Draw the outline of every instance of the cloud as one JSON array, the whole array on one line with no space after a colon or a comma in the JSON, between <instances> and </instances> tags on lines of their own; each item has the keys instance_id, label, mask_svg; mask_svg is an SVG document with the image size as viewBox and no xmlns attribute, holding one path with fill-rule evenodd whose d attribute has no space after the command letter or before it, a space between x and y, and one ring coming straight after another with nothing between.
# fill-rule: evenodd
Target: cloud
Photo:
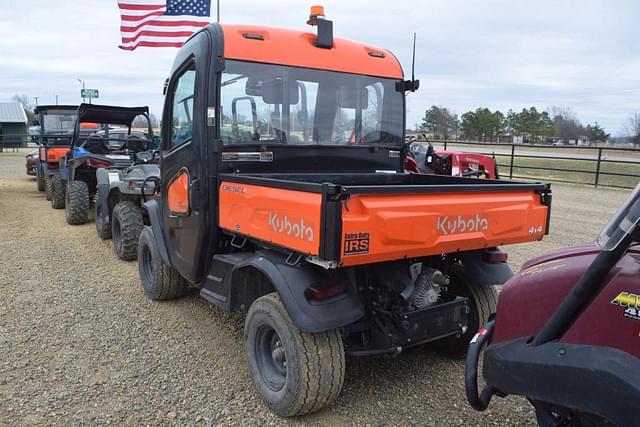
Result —
<instances>
[{"instance_id":1,"label":"cloud","mask_svg":"<svg viewBox=\"0 0 640 427\"><path fill-rule=\"evenodd\" d=\"M639 111L640 46L636 22L640 12L640 2L629 0L613 2L591 0L575 1L443 0L378 2L328 0L323 3L337 35L384 47L394 52L409 74L412 33L418 32L416 73L422 82L420 91L409 96L407 102L407 126L417 123L431 104L447 106L460 114L481 106L503 110L517 110L533 105L542 110L556 104L572 108L584 123L599 122L612 132L617 132L633 111ZM176 53L175 49L140 49L132 53L119 50L119 14L116 0L84 0L80 2L0 1L3 5L0 17L0 100L8 100L17 92L39 97L39 103L53 103L57 94L61 103L78 103L81 84L76 79L83 79L88 87L100 89L100 102L127 105L149 105L156 116L161 114L163 100L161 90ZM254 0L221 0L222 22L281 26L304 30L309 4L293 0L270 2Z\"/></svg>"}]
</instances>

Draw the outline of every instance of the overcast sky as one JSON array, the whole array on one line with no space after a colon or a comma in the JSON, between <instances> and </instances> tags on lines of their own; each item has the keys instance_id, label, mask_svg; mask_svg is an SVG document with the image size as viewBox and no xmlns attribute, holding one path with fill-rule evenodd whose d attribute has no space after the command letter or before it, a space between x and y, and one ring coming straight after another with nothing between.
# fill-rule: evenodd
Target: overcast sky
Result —
<instances>
[{"instance_id":1,"label":"overcast sky","mask_svg":"<svg viewBox=\"0 0 640 427\"><path fill-rule=\"evenodd\" d=\"M411 40L414 30L418 33L416 75L421 81L421 89L408 97L408 127L413 127L431 104L446 106L461 114L482 105L505 112L510 108L516 110L533 105L540 109L558 106L571 108L585 125L597 121L613 134L622 134L629 114L640 109L640 0L592 1L471 0L355 1L327 0L322 2L338 36L362 41L392 50L402 63L406 74L410 74ZM100 103L126 105L149 105L153 113L160 117L163 99L160 91L176 52L174 48L140 48L134 52L120 51L119 15L116 0L37 1L29 0L0 0L0 101L8 101L17 92L39 97L39 104L54 103L56 93L60 103L77 104L80 100L80 78L86 81L86 87L100 89ZM221 0L222 22L251 23L308 30L305 23L311 3L298 0L273 1L254 0Z\"/></svg>"}]
</instances>

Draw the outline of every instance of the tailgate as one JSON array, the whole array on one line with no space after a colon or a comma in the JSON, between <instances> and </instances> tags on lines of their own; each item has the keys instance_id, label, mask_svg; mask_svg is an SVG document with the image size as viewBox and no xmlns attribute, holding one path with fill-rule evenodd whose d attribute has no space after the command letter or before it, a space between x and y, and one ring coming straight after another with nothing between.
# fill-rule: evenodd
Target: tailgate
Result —
<instances>
[{"instance_id":1,"label":"tailgate","mask_svg":"<svg viewBox=\"0 0 640 427\"><path fill-rule=\"evenodd\" d=\"M354 194L344 203L342 211L342 265L349 266L404 258L425 256L540 240L547 231L549 209L538 192L530 191L514 191L457 193L391 194Z\"/></svg>"},{"instance_id":2,"label":"tailgate","mask_svg":"<svg viewBox=\"0 0 640 427\"><path fill-rule=\"evenodd\" d=\"M304 254L315 256L319 255L322 195L318 193L225 181L221 181L219 188L219 227L231 233L258 240L277 246L282 247Z\"/></svg>"}]
</instances>

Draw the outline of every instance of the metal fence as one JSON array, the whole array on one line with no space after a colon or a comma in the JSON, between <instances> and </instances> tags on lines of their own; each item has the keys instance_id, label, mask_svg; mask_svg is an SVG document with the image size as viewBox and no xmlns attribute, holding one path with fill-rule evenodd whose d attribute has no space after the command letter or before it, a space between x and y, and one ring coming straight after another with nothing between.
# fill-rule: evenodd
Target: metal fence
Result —
<instances>
[{"instance_id":1,"label":"metal fence","mask_svg":"<svg viewBox=\"0 0 640 427\"><path fill-rule=\"evenodd\" d=\"M501 177L528 179L533 178L559 182L585 184L621 188L634 188L640 180L640 148L554 146L548 145L488 143L462 141L431 141L436 149L464 151L496 156Z\"/></svg>"},{"instance_id":2,"label":"metal fence","mask_svg":"<svg viewBox=\"0 0 640 427\"><path fill-rule=\"evenodd\" d=\"M0 152L7 151L17 151L18 148L27 146L27 143L31 141L31 137L26 134L7 134L5 135L0 135Z\"/></svg>"}]
</instances>

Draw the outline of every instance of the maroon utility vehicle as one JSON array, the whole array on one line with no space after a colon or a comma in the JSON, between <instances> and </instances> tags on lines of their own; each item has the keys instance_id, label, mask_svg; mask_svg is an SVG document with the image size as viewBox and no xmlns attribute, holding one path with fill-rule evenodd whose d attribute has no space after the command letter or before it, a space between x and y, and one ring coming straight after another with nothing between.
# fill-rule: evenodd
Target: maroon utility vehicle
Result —
<instances>
[{"instance_id":1,"label":"maroon utility vehicle","mask_svg":"<svg viewBox=\"0 0 640 427\"><path fill-rule=\"evenodd\" d=\"M541 426L639 425L637 410L640 402L640 183L631 196L604 229L595 243L557 251L534 259L525 264L520 272L504 285L500 294L496 315L471 340L466 365L465 382L468 402L477 410L486 410L492 395L504 396L511 394L526 396L535 408L538 422ZM483 344L489 344L484 354L483 374L487 385L478 396L477 379L478 360Z\"/></svg>"}]
</instances>

